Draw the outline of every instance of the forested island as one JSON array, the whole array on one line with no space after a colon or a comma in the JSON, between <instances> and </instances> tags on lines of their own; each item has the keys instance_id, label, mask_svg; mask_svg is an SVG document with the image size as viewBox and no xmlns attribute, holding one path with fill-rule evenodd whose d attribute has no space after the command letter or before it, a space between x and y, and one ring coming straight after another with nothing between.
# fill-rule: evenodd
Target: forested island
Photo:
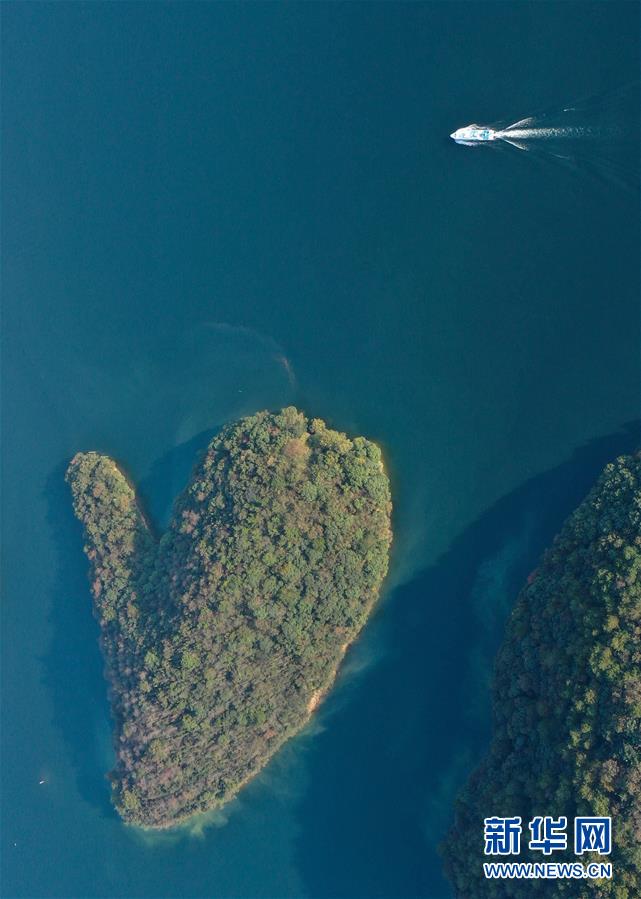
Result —
<instances>
[{"instance_id":1,"label":"forested island","mask_svg":"<svg viewBox=\"0 0 641 899\"><path fill-rule=\"evenodd\" d=\"M95 613L99 622L115 728L116 765L110 776L115 807L126 822L147 827L170 827L195 814L223 805L303 726L334 679L345 650L364 625L385 577L392 534L390 490L379 447L362 437L351 439L290 407L277 414L262 412L225 428L211 442L184 492L176 501L170 526L160 538L153 532L137 502L134 489L112 459L94 452L76 454L67 471L75 513L84 526Z\"/></svg>"},{"instance_id":2,"label":"forested island","mask_svg":"<svg viewBox=\"0 0 641 899\"><path fill-rule=\"evenodd\" d=\"M459 899L552 897L610 899L638 899L641 895L641 454L609 463L589 495L570 517L519 595L496 665L494 689L494 732L489 754L464 788L456 806L455 822L443 848L447 873ZM499 861L612 861L613 880L485 880L483 875L484 849L484 817L522 816L525 849L518 858ZM581 816L612 816L613 853L605 859L590 851L579 858L574 853L572 819ZM535 815L568 816L568 852L554 852L552 857L528 850L528 823Z\"/></svg>"}]
</instances>

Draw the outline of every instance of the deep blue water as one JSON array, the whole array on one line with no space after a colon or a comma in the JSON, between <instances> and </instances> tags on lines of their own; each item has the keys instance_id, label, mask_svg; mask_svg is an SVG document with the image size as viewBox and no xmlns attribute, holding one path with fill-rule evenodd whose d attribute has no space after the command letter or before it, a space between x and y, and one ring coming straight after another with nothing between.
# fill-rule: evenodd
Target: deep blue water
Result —
<instances>
[{"instance_id":1,"label":"deep blue water","mask_svg":"<svg viewBox=\"0 0 641 899\"><path fill-rule=\"evenodd\" d=\"M3 546L2 895L6 897L320 897L448 897L436 848L449 822L453 795L488 743L490 665L510 603L540 553L606 461L639 441L639 195L547 158L455 146L446 135L463 124L515 117L615 88L638 76L638 6L634 3L440 2L407 4L3 4ZM312 727L289 745L228 810L200 834L144 838L122 826L110 808L104 774L110 765L109 715L79 533L62 478L66 462L77 450L96 449L113 454L138 482L154 519L162 526L199 450L224 420L289 403L383 444L394 481L396 541L389 590Z\"/></svg>"}]
</instances>

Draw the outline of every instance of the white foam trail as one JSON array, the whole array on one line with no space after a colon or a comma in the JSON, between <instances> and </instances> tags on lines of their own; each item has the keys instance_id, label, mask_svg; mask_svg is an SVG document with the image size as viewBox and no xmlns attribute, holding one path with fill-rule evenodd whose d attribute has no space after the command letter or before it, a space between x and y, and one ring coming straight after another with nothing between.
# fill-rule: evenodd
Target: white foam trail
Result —
<instances>
[{"instance_id":1,"label":"white foam trail","mask_svg":"<svg viewBox=\"0 0 641 899\"><path fill-rule=\"evenodd\" d=\"M591 136L596 136L596 132L592 129L575 127L567 128L509 128L495 133L498 138L522 140L537 139L556 139L560 138L571 139L585 138Z\"/></svg>"},{"instance_id":2,"label":"white foam trail","mask_svg":"<svg viewBox=\"0 0 641 899\"><path fill-rule=\"evenodd\" d=\"M496 145L509 144L521 151L558 160L576 170L596 176L606 182L638 192L639 188L639 141L641 134L639 91L639 82L635 81L621 87L557 108L541 110L525 118L500 120L485 126L492 130Z\"/></svg>"}]
</instances>

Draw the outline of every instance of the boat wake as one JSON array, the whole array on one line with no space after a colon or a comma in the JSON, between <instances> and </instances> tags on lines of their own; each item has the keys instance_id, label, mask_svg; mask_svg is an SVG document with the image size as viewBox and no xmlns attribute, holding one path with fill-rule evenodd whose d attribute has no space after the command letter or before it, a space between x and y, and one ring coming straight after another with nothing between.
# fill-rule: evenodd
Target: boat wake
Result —
<instances>
[{"instance_id":1,"label":"boat wake","mask_svg":"<svg viewBox=\"0 0 641 899\"><path fill-rule=\"evenodd\" d=\"M454 132L451 137L458 143L470 146L480 146L508 144L520 150L556 159L571 167L589 170L622 186L638 190L640 181L639 172L640 121L639 82L559 109L545 110L511 123L503 121L487 125L469 125Z\"/></svg>"},{"instance_id":2,"label":"boat wake","mask_svg":"<svg viewBox=\"0 0 641 899\"><path fill-rule=\"evenodd\" d=\"M526 128L513 126L505 130L495 132L497 139L507 140L508 142L512 139L524 141L547 139L575 139L598 138L603 137L602 132L597 129L585 127L534 127Z\"/></svg>"}]
</instances>

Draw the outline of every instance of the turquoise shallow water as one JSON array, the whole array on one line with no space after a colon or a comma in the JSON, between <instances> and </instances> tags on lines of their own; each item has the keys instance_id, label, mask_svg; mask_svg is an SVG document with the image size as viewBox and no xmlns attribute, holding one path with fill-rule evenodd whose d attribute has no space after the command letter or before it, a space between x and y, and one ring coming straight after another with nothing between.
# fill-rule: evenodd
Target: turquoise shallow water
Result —
<instances>
[{"instance_id":1,"label":"turquoise shallow water","mask_svg":"<svg viewBox=\"0 0 641 899\"><path fill-rule=\"evenodd\" d=\"M371 5L13 4L3 10L4 85L3 560L2 894L8 897L448 897L436 849L450 816L452 797L489 738L489 667L509 605L540 552L607 460L639 440L638 195L540 157L456 147L446 135L468 121L514 117L623 84L638 75L638 9L632 4L531 2ZM290 404L383 444L394 484L396 537L389 590L309 732L292 742L228 810L200 833L144 838L123 828L110 809L104 773L110 764L109 718L80 538L62 476L72 453L93 447L118 457L139 485L154 519L162 525L198 451L221 423L258 409Z\"/></svg>"}]
</instances>

